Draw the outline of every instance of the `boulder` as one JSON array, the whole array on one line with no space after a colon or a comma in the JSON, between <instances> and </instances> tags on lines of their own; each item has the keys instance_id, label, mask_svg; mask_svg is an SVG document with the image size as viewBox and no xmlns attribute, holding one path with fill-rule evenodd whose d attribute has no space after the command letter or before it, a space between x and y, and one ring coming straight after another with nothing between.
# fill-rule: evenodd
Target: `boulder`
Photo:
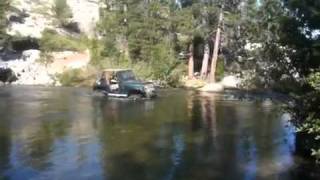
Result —
<instances>
[{"instance_id":1,"label":"boulder","mask_svg":"<svg viewBox=\"0 0 320 180\"><path fill-rule=\"evenodd\" d=\"M262 102L262 106L267 107L271 107L269 106L273 105L272 99L268 98L264 99Z\"/></svg>"},{"instance_id":2,"label":"boulder","mask_svg":"<svg viewBox=\"0 0 320 180\"><path fill-rule=\"evenodd\" d=\"M231 76L228 76L224 77L220 83L226 88L237 88L239 87L241 82L240 79L235 76L229 75Z\"/></svg>"},{"instance_id":3,"label":"boulder","mask_svg":"<svg viewBox=\"0 0 320 180\"><path fill-rule=\"evenodd\" d=\"M222 92L224 90L224 86L220 83L211 83L207 84L198 90L201 90L199 91L210 92Z\"/></svg>"},{"instance_id":4,"label":"boulder","mask_svg":"<svg viewBox=\"0 0 320 180\"><path fill-rule=\"evenodd\" d=\"M198 79L188 79L186 76L183 81L184 87L189 88L199 88L203 87L206 83L205 81Z\"/></svg>"},{"instance_id":5,"label":"boulder","mask_svg":"<svg viewBox=\"0 0 320 180\"><path fill-rule=\"evenodd\" d=\"M9 21L12 22L23 24L25 22L24 17L16 16L17 15L12 15L9 17Z\"/></svg>"},{"instance_id":6,"label":"boulder","mask_svg":"<svg viewBox=\"0 0 320 180\"><path fill-rule=\"evenodd\" d=\"M53 61L52 63L48 65L48 72L52 74L58 74L62 73L67 70L75 69L79 69L84 68L89 64L91 57L90 59L90 54L89 50L87 50L83 52L78 52L68 51L51 53L52 58L53 56Z\"/></svg>"},{"instance_id":7,"label":"boulder","mask_svg":"<svg viewBox=\"0 0 320 180\"><path fill-rule=\"evenodd\" d=\"M8 23L7 34L14 36L40 38L42 37L42 33L45 28L49 28L54 27L54 19L52 13L50 9L53 4L53 0L39 0L35 1L23 0L14 0L11 5L14 10L10 10L8 13L9 25Z\"/></svg>"},{"instance_id":8,"label":"boulder","mask_svg":"<svg viewBox=\"0 0 320 180\"><path fill-rule=\"evenodd\" d=\"M1 68L0 66L0 81L3 83L10 83L16 80L17 79L15 73L9 68Z\"/></svg>"},{"instance_id":9,"label":"boulder","mask_svg":"<svg viewBox=\"0 0 320 180\"><path fill-rule=\"evenodd\" d=\"M99 0L80 0L82 1L76 0L67 0L68 5L71 9L73 16L73 22L77 22L77 24L82 32L86 33L86 34L91 36L94 35L94 30L98 21L99 21L100 15L100 7Z\"/></svg>"}]
</instances>

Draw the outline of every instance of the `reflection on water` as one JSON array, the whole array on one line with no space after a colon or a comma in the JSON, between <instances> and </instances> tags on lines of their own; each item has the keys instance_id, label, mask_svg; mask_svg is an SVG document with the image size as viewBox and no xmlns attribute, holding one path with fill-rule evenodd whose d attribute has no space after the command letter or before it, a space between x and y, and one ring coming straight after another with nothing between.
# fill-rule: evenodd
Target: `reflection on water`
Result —
<instances>
[{"instance_id":1,"label":"reflection on water","mask_svg":"<svg viewBox=\"0 0 320 180\"><path fill-rule=\"evenodd\" d=\"M229 98L235 94L227 95L200 94L190 91L163 91L157 100L146 100L132 101L90 96L90 90L70 88L8 87L7 87L0 89L0 178L17 179L121 179L159 179L163 180L180 179L242 179L246 180L257 179L315 179L320 178L302 169L306 162L302 159L294 156L294 136L292 127L288 124L286 115L281 114L277 105L267 105L252 101L234 101Z\"/></svg>"}]
</instances>

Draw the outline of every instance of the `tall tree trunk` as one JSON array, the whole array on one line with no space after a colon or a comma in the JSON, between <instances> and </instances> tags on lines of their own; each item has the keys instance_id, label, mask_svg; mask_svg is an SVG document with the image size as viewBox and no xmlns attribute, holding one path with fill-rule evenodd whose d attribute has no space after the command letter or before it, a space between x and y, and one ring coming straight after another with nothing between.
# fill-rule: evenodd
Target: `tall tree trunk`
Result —
<instances>
[{"instance_id":1,"label":"tall tree trunk","mask_svg":"<svg viewBox=\"0 0 320 180\"><path fill-rule=\"evenodd\" d=\"M189 46L189 53L188 68L188 77L189 79L193 79L194 75L194 55L193 50L194 52L193 41Z\"/></svg>"},{"instance_id":2,"label":"tall tree trunk","mask_svg":"<svg viewBox=\"0 0 320 180\"><path fill-rule=\"evenodd\" d=\"M214 46L212 59L211 66L210 78L210 82L215 82L215 75L217 62L219 49L221 33L221 27L223 20L223 8L222 6L221 11L219 17L218 27L216 33L215 41Z\"/></svg>"},{"instance_id":3,"label":"tall tree trunk","mask_svg":"<svg viewBox=\"0 0 320 180\"><path fill-rule=\"evenodd\" d=\"M201 72L201 78L204 79L207 77L208 67L210 52L210 50L208 42L206 42L204 49L204 54L202 63Z\"/></svg>"}]
</instances>

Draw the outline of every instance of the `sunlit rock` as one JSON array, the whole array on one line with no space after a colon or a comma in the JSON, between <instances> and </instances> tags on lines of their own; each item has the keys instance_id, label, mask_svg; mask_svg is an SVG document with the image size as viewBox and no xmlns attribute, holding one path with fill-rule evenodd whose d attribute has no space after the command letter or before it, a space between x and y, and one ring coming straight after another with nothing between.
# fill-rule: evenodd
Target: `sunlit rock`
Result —
<instances>
[{"instance_id":1,"label":"sunlit rock","mask_svg":"<svg viewBox=\"0 0 320 180\"><path fill-rule=\"evenodd\" d=\"M59 85L59 82L57 80L57 74L60 74L68 70L74 69L78 69L86 67L90 61L90 55L88 50L84 52L73 52L69 51L52 53L52 63L45 64L40 61L40 50L28 50L23 52L20 58L3 61L0 60L0 65L9 69L15 74L16 78L11 84L26 85Z\"/></svg>"},{"instance_id":2,"label":"sunlit rock","mask_svg":"<svg viewBox=\"0 0 320 180\"><path fill-rule=\"evenodd\" d=\"M211 83L207 84L203 87L199 89L200 91L211 92L222 92L224 90L224 86L220 83Z\"/></svg>"},{"instance_id":3,"label":"sunlit rock","mask_svg":"<svg viewBox=\"0 0 320 180\"><path fill-rule=\"evenodd\" d=\"M239 87L241 82L240 79L235 76L229 75L231 76L228 76L224 77L220 83L226 88L237 88Z\"/></svg>"},{"instance_id":4,"label":"sunlit rock","mask_svg":"<svg viewBox=\"0 0 320 180\"><path fill-rule=\"evenodd\" d=\"M57 20L55 17L53 9L54 4L54 0L39 0L35 1L31 0L13 0L12 5L14 10L10 11L7 16L9 23L7 30L8 35L17 36L38 38L42 38L42 33L46 28L53 29L59 32L63 30L62 29L57 22ZM75 24L79 25L80 31L90 36L94 34L95 28L100 16L100 7L99 0L66 0L72 12L72 23L70 24Z\"/></svg>"},{"instance_id":5,"label":"sunlit rock","mask_svg":"<svg viewBox=\"0 0 320 180\"><path fill-rule=\"evenodd\" d=\"M89 50L84 51L86 52L71 52L73 51L56 52L51 54L53 58L53 62L52 63L48 65L48 70L51 74L62 73L67 70L74 69L80 69L85 67L89 64L90 60L90 55Z\"/></svg>"},{"instance_id":6,"label":"sunlit rock","mask_svg":"<svg viewBox=\"0 0 320 180\"><path fill-rule=\"evenodd\" d=\"M22 55L21 59L17 59L8 61L6 63L9 68L14 72L17 78L17 80L11 83L14 83L12 84L29 85L50 85L54 83L54 81L51 76L47 71L46 67L37 61L40 57L40 51L38 50L27 50L22 53Z\"/></svg>"},{"instance_id":7,"label":"sunlit rock","mask_svg":"<svg viewBox=\"0 0 320 180\"><path fill-rule=\"evenodd\" d=\"M206 82L200 79L188 79L188 77L184 77L182 81L183 81L184 87L189 88L199 88L203 87L206 83Z\"/></svg>"},{"instance_id":8,"label":"sunlit rock","mask_svg":"<svg viewBox=\"0 0 320 180\"><path fill-rule=\"evenodd\" d=\"M99 0L80 0L82 1L76 0L67 0L68 5L69 5L73 15L73 21L78 23L81 31L89 35L93 35L96 24L99 20L100 14L99 12L100 8L99 4Z\"/></svg>"},{"instance_id":9,"label":"sunlit rock","mask_svg":"<svg viewBox=\"0 0 320 180\"><path fill-rule=\"evenodd\" d=\"M244 48L245 48L245 50L249 51L253 51L257 49L262 48L262 44L260 43L253 43L247 42L247 43Z\"/></svg>"},{"instance_id":10,"label":"sunlit rock","mask_svg":"<svg viewBox=\"0 0 320 180\"><path fill-rule=\"evenodd\" d=\"M51 8L53 4L53 0L40 0L36 1L24 0L13 0L12 5L15 10L8 13L8 19L12 21L10 21L7 29L7 33L14 36L30 37L37 38L41 38L43 30L46 28L54 28L54 20ZM13 20L15 19L19 19L19 21ZM11 18L15 16L17 18Z\"/></svg>"}]
</instances>

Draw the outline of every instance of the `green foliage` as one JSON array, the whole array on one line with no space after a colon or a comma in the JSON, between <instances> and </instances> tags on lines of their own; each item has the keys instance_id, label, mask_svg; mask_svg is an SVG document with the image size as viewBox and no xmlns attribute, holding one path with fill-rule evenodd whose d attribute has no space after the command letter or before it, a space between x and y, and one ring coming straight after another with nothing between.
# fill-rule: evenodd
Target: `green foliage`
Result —
<instances>
[{"instance_id":1,"label":"green foliage","mask_svg":"<svg viewBox=\"0 0 320 180\"><path fill-rule=\"evenodd\" d=\"M69 70L57 75L58 81L64 86L84 86L91 87L95 80L96 80L96 76L97 72L96 69L90 66L85 69L73 69Z\"/></svg>"},{"instance_id":2,"label":"green foliage","mask_svg":"<svg viewBox=\"0 0 320 180\"><path fill-rule=\"evenodd\" d=\"M317 91L320 91L320 72L317 72L312 74L308 77L308 81L311 86Z\"/></svg>"},{"instance_id":3,"label":"green foliage","mask_svg":"<svg viewBox=\"0 0 320 180\"><path fill-rule=\"evenodd\" d=\"M320 11L320 5L318 1L308 1L288 0L283 2L287 13L279 19L280 28L279 39L279 43L292 51L286 53L291 58L291 69L295 69L299 74L303 83L304 81L303 91L297 92L293 89L290 91L296 93L298 105L291 111L295 116L295 120L294 122L300 131L313 135L315 139L313 144L317 147L312 148L312 154L320 161L320 142L319 144L320 134L320 72L319 73L320 64L319 60L320 56L320 50L319 46L320 42L319 36L314 34L314 30L320 29L319 17Z\"/></svg>"},{"instance_id":4,"label":"green foliage","mask_svg":"<svg viewBox=\"0 0 320 180\"><path fill-rule=\"evenodd\" d=\"M53 57L47 52L41 52L40 57L40 59L38 61L43 64L47 65L53 62Z\"/></svg>"},{"instance_id":5,"label":"green foliage","mask_svg":"<svg viewBox=\"0 0 320 180\"><path fill-rule=\"evenodd\" d=\"M58 79L61 84L61 85L66 86L70 86L81 83L84 80L82 76L82 71L80 69L76 69L74 70L70 70L63 73L59 75L58 74Z\"/></svg>"},{"instance_id":6,"label":"green foliage","mask_svg":"<svg viewBox=\"0 0 320 180\"><path fill-rule=\"evenodd\" d=\"M7 22L6 15L6 11L8 10L10 3L10 1L8 0L1 0L0 5L0 46L2 45L5 40L6 36L5 27L6 29Z\"/></svg>"},{"instance_id":7,"label":"green foliage","mask_svg":"<svg viewBox=\"0 0 320 180\"><path fill-rule=\"evenodd\" d=\"M320 100L320 72L315 72L308 77L308 82L314 89L312 93L312 97L310 97L304 102L309 104L308 105L307 107L310 107L307 112L308 114L308 118L304 121L303 121L301 125L302 129L303 130L310 134L313 134L315 138L315 141L320 141L320 106L319 108ZM317 149L312 149L312 154L317 160L320 164L320 147L317 147Z\"/></svg>"},{"instance_id":8,"label":"green foliage","mask_svg":"<svg viewBox=\"0 0 320 180\"><path fill-rule=\"evenodd\" d=\"M55 0L54 3L53 9L52 9L55 15L55 16L58 20L61 25L66 23L68 22L71 17L72 19L72 14L71 10L66 1L67 0Z\"/></svg>"},{"instance_id":9,"label":"green foliage","mask_svg":"<svg viewBox=\"0 0 320 180\"><path fill-rule=\"evenodd\" d=\"M186 74L187 66L184 64L179 63L177 66L176 65L168 76L167 78L166 76L166 82L169 86L174 87L182 87L182 76L180 75L185 74Z\"/></svg>"},{"instance_id":10,"label":"green foliage","mask_svg":"<svg viewBox=\"0 0 320 180\"><path fill-rule=\"evenodd\" d=\"M319 36L312 37L314 30L320 29L319 17L320 11L320 5L318 1L306 1L288 0L285 5L289 12L286 16L282 17L280 22L281 26L280 42L290 48L295 50L295 53L290 53L290 57L293 61L292 63L300 74L305 77L311 73L313 69L318 69L320 66L319 57L320 59L320 46L319 48L320 41Z\"/></svg>"},{"instance_id":11,"label":"green foliage","mask_svg":"<svg viewBox=\"0 0 320 180\"><path fill-rule=\"evenodd\" d=\"M103 17L98 26L100 33L105 35L102 40L104 48L101 48L100 55L100 62L94 62L97 64L107 64L112 67L119 66L131 68L141 77L152 79L168 80L168 79L175 68L179 63L177 59L177 49L183 43L178 42L175 36L178 26L181 28L183 27L177 24L182 22L177 20L176 17L184 14L179 11L174 12L172 4L166 2L156 1L145 2L141 1L128 1L130 2L117 1L112 4L112 9L110 7L103 12ZM190 39L189 31L194 28L185 28L185 32L182 32ZM186 19L182 18L186 24L190 22ZM103 62L103 58L108 60Z\"/></svg>"},{"instance_id":12,"label":"green foliage","mask_svg":"<svg viewBox=\"0 0 320 180\"><path fill-rule=\"evenodd\" d=\"M320 163L320 149L312 149L312 151L311 155L315 157L316 159L317 163Z\"/></svg>"},{"instance_id":13,"label":"green foliage","mask_svg":"<svg viewBox=\"0 0 320 180\"><path fill-rule=\"evenodd\" d=\"M102 66L101 62L102 63L101 59L103 59L103 55L104 47L101 42L100 42L96 39L87 39L86 41L86 45L89 49L90 50L91 60L90 62L91 64L97 66L95 67L100 67Z\"/></svg>"},{"instance_id":14,"label":"green foliage","mask_svg":"<svg viewBox=\"0 0 320 180\"><path fill-rule=\"evenodd\" d=\"M42 37L40 40L40 48L42 52L62 51L66 50L81 51L85 50L87 46L86 43L87 39L83 37L78 38L62 35L59 34L53 30L50 30L46 29L43 33Z\"/></svg>"},{"instance_id":15,"label":"green foliage","mask_svg":"<svg viewBox=\"0 0 320 180\"><path fill-rule=\"evenodd\" d=\"M314 114L309 114L309 117L301 124L299 124L298 128L298 132L304 132L310 134L314 139L309 139L306 141L311 141L313 146L315 146L317 143L319 146L320 142L320 119L315 119L313 115ZM320 147L316 147L311 149L311 155L315 157L318 163L319 162L320 164Z\"/></svg>"},{"instance_id":16,"label":"green foliage","mask_svg":"<svg viewBox=\"0 0 320 180\"><path fill-rule=\"evenodd\" d=\"M151 50L150 64L153 70L153 78L155 79L159 79L166 80L169 76L178 63L174 55L174 53L170 45L164 42L165 43L160 43L154 46Z\"/></svg>"},{"instance_id":17,"label":"green foliage","mask_svg":"<svg viewBox=\"0 0 320 180\"><path fill-rule=\"evenodd\" d=\"M216 72L216 76L217 80L221 80L224 76L224 70L225 72L224 65L224 59L218 59L217 63Z\"/></svg>"},{"instance_id":18,"label":"green foliage","mask_svg":"<svg viewBox=\"0 0 320 180\"><path fill-rule=\"evenodd\" d=\"M304 90L304 94L297 97L298 104L289 110L294 116L294 122L296 126L299 133L304 133L309 134L308 138L300 140L303 141L308 142L305 148L309 148L312 154L317 160L320 163L320 119L320 91L319 87L320 81L320 72L315 72L306 78L307 82L310 87Z\"/></svg>"}]
</instances>

